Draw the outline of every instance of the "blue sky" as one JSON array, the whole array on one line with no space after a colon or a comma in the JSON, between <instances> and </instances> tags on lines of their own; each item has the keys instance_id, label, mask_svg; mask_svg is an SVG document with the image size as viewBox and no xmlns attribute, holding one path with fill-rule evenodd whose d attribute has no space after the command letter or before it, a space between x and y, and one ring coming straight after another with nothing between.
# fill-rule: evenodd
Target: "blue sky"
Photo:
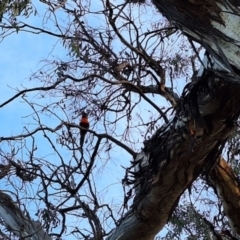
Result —
<instances>
[{"instance_id":1,"label":"blue sky","mask_svg":"<svg viewBox=\"0 0 240 240\"><path fill-rule=\"evenodd\" d=\"M1 80L0 95L0 104L1 104L17 93L15 89L31 88L42 85L35 81L29 81L29 77L41 67L41 60L50 59L54 57L66 57L66 51L60 44L56 45L56 38L42 34L36 35L29 33L19 32L21 33L9 35L0 45L0 76ZM124 161L129 162L130 156L123 151L118 149L115 153L115 156L105 169L106 175L102 176L99 172L98 175L99 199L102 199L102 203L107 202L105 201L111 202L115 205L120 205L123 199L121 181L124 172L122 168L119 168L119 159L121 159L121 164L125 165ZM13 101L2 108L0 108L1 124L1 136L5 137L6 136L17 135L21 133L24 126L29 126L30 130L36 127L32 117L28 115L32 113L32 109L20 98L18 98ZM37 155L40 157L47 155L51 150L50 146L47 143L47 149L45 140L40 132L37 136L38 146L39 150ZM43 103L45 102L36 98L36 93L27 93L28 99L38 101ZM36 17L29 19L32 24L40 24L41 18ZM34 202L32 205L28 205L30 214L34 218L35 211ZM60 150L68 162L71 157L70 153ZM51 155L46 156L53 162L58 162L57 156ZM32 192L28 186L27 188L29 193L32 194L38 189L36 184ZM2 181L1 186L5 186L9 188L8 182ZM56 125L60 122L51 120L50 125ZM2 150L10 150L6 145ZM46 118L42 117L46 121L50 121ZM70 236L65 239L72 239ZM70 218L72 222L76 221Z\"/></svg>"},{"instance_id":2,"label":"blue sky","mask_svg":"<svg viewBox=\"0 0 240 240\"><path fill-rule=\"evenodd\" d=\"M55 37L50 37L44 34L35 35L30 33L25 33L21 32L18 34L14 34L9 36L0 43L0 76L1 80L0 95L0 104L5 101L16 93L14 89L23 89L23 87L32 88L32 87L41 86L41 83L34 80L29 82L29 77L35 72L44 64L41 60L50 60L56 57L61 58L65 58L67 53ZM101 159L97 159L98 167L95 172L98 180L99 195L103 202L107 201L113 203L113 205L121 205L123 199L123 195L121 181L124 176L124 169L120 166L129 166L131 156L124 151L115 147L112 151L111 161L105 162ZM32 116L28 116L33 110L21 98L17 98L12 102L0 109L1 123L1 136L7 136L21 133L23 126L27 125L31 129L36 127ZM49 145L45 143L45 139L42 137L42 133L38 133L37 138L39 147L37 156L42 157L50 153L51 149ZM142 117L148 117L149 104L142 104L137 110ZM41 21L44 11L39 10L40 17L38 16L29 19L30 23L34 25L41 25ZM54 126L58 124L59 120L42 116L43 120ZM63 155L67 162L71 159L71 154L63 149L58 149ZM43 104L45 100L41 100L34 94L27 94L28 98ZM47 158L56 163L60 160L54 155L48 155ZM142 139L137 132L133 136L139 140L139 150L142 145ZM159 105L163 105L163 99L155 96L154 101ZM101 176L101 165L105 165L105 174ZM125 126L124 121L118 127L124 130ZM181 83L178 83L180 88L185 79L181 79ZM102 131L101 127L97 130ZM169 52L173 50L169 48ZM38 9L38 2L36 6ZM70 237L65 239L72 239Z\"/></svg>"}]
</instances>

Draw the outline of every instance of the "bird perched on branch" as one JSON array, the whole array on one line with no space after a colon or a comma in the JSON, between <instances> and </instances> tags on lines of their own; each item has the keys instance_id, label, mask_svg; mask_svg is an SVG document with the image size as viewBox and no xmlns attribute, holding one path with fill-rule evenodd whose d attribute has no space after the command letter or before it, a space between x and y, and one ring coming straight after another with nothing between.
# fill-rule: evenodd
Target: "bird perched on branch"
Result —
<instances>
[{"instance_id":1,"label":"bird perched on branch","mask_svg":"<svg viewBox=\"0 0 240 240\"><path fill-rule=\"evenodd\" d=\"M82 116L80 123L80 128L81 126L80 133L80 147L82 147L84 142L85 136L87 132L88 128L89 130L89 124L88 115L85 111L84 113L83 111Z\"/></svg>"}]
</instances>

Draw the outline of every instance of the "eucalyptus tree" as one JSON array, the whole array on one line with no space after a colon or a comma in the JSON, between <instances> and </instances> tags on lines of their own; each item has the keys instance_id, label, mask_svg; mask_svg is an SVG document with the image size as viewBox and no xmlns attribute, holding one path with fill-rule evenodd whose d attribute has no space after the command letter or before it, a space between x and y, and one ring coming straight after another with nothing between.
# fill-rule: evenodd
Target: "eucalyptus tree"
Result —
<instances>
[{"instance_id":1,"label":"eucalyptus tree","mask_svg":"<svg viewBox=\"0 0 240 240\"><path fill-rule=\"evenodd\" d=\"M44 1L38 3L27 1L3 1L0 6L1 18L1 40L8 41L9 35L27 33L33 36L47 36L56 39L57 52L41 62L41 67L28 77L37 87L15 87L16 94L1 103L0 107L4 109L19 99L32 110L27 122L19 133L0 136L1 148L0 176L6 187L1 188L0 212L2 227L1 239L75 239L138 239L142 240L159 239L232 239L237 238L240 230L239 220L238 145L238 122L240 102L239 71L239 43L240 35L238 1L206 1L202 2L177 0L129 1L50 1ZM83 146L79 145L80 131L79 121L83 112L88 113L90 124ZM164 228L166 233L156 236Z\"/></svg>"}]
</instances>

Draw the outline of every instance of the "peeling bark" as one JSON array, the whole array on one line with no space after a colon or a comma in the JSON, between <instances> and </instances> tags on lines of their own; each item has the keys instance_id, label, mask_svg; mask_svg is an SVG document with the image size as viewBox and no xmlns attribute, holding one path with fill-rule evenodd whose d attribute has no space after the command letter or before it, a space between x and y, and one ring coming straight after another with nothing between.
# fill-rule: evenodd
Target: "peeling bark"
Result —
<instances>
[{"instance_id":1,"label":"peeling bark","mask_svg":"<svg viewBox=\"0 0 240 240\"><path fill-rule=\"evenodd\" d=\"M135 184L137 190L135 199L132 208L125 217L117 228L108 239L122 239L126 240L136 238L141 240L152 239L164 226L168 221L181 195L204 170L208 170L209 166L213 165L221 152L227 138L235 127L234 123L239 114L238 113L240 106L240 86L233 83L225 82L224 79L219 80L219 76L212 73L204 76L199 81L190 87L190 91L181 99L182 105L179 102L179 111L177 111L176 116L168 126L164 126L158 130L154 136L147 142L143 151L136 160L138 164L138 171ZM206 103L200 107L201 117L205 125L198 127L196 115L189 113L186 109L191 108L195 97L198 96L197 103ZM202 86L207 82L209 91L203 91ZM197 89L195 89L197 84L200 84ZM216 79L217 84L214 84Z\"/></svg>"},{"instance_id":2,"label":"peeling bark","mask_svg":"<svg viewBox=\"0 0 240 240\"><path fill-rule=\"evenodd\" d=\"M240 34L240 22L239 11L235 2L231 2L219 0L214 1L174 0L153 0L153 2L162 13L187 36L203 45L207 51L202 68L199 72L197 81L190 84L185 89L176 109L176 115L170 123L160 128L146 144L143 150L135 160L135 169L139 170L135 174L135 186L136 196L132 207L117 227L108 238L108 240L128 240L132 239L147 240L152 240L168 221L181 195L201 173L206 172L215 164L229 136L234 129L236 120L239 116L240 102L240 62L239 58ZM227 204L229 195L238 200L238 192L234 183L228 182L227 174L222 173L219 168L212 172L219 176L214 177L217 186L225 204L226 213L233 222L232 226L237 233L239 233L238 223L239 219L231 210L237 208L238 204L234 201ZM229 194L223 189L227 186L233 190Z\"/></svg>"},{"instance_id":3,"label":"peeling bark","mask_svg":"<svg viewBox=\"0 0 240 240\"><path fill-rule=\"evenodd\" d=\"M240 209L240 187L239 180L231 168L225 160L221 157L211 172L208 179L220 198L223 204L224 211L227 216L229 220L229 223L232 228L238 234L240 234L240 213L239 215Z\"/></svg>"}]
</instances>

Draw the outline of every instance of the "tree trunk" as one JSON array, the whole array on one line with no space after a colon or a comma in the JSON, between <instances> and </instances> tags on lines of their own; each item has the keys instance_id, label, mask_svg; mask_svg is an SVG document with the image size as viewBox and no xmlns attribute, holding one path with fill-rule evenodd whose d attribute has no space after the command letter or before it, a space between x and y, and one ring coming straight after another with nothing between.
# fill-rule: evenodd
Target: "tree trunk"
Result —
<instances>
[{"instance_id":1,"label":"tree trunk","mask_svg":"<svg viewBox=\"0 0 240 240\"><path fill-rule=\"evenodd\" d=\"M240 25L239 11L234 1L227 1L163 0L152 0L157 8L190 39L197 41L205 47L207 51L196 79L185 87L183 94L175 110L175 116L171 121L160 128L149 141L147 141L143 150L135 160L135 189L136 195L132 207L108 239L129 240L127 239L151 240L161 230L168 221L181 195L201 173L209 174L220 155L226 141L231 133L235 128L235 124L239 115L240 101L239 69L240 63L239 55ZM233 202L229 202L224 187L228 184L231 189L229 178L223 177L220 170L225 168L230 171L222 162L212 170L210 180L224 201L226 213L231 220L234 231L239 234L239 215L233 215L231 211L234 207ZM239 199L238 191L230 191L231 198Z\"/></svg>"}]
</instances>

